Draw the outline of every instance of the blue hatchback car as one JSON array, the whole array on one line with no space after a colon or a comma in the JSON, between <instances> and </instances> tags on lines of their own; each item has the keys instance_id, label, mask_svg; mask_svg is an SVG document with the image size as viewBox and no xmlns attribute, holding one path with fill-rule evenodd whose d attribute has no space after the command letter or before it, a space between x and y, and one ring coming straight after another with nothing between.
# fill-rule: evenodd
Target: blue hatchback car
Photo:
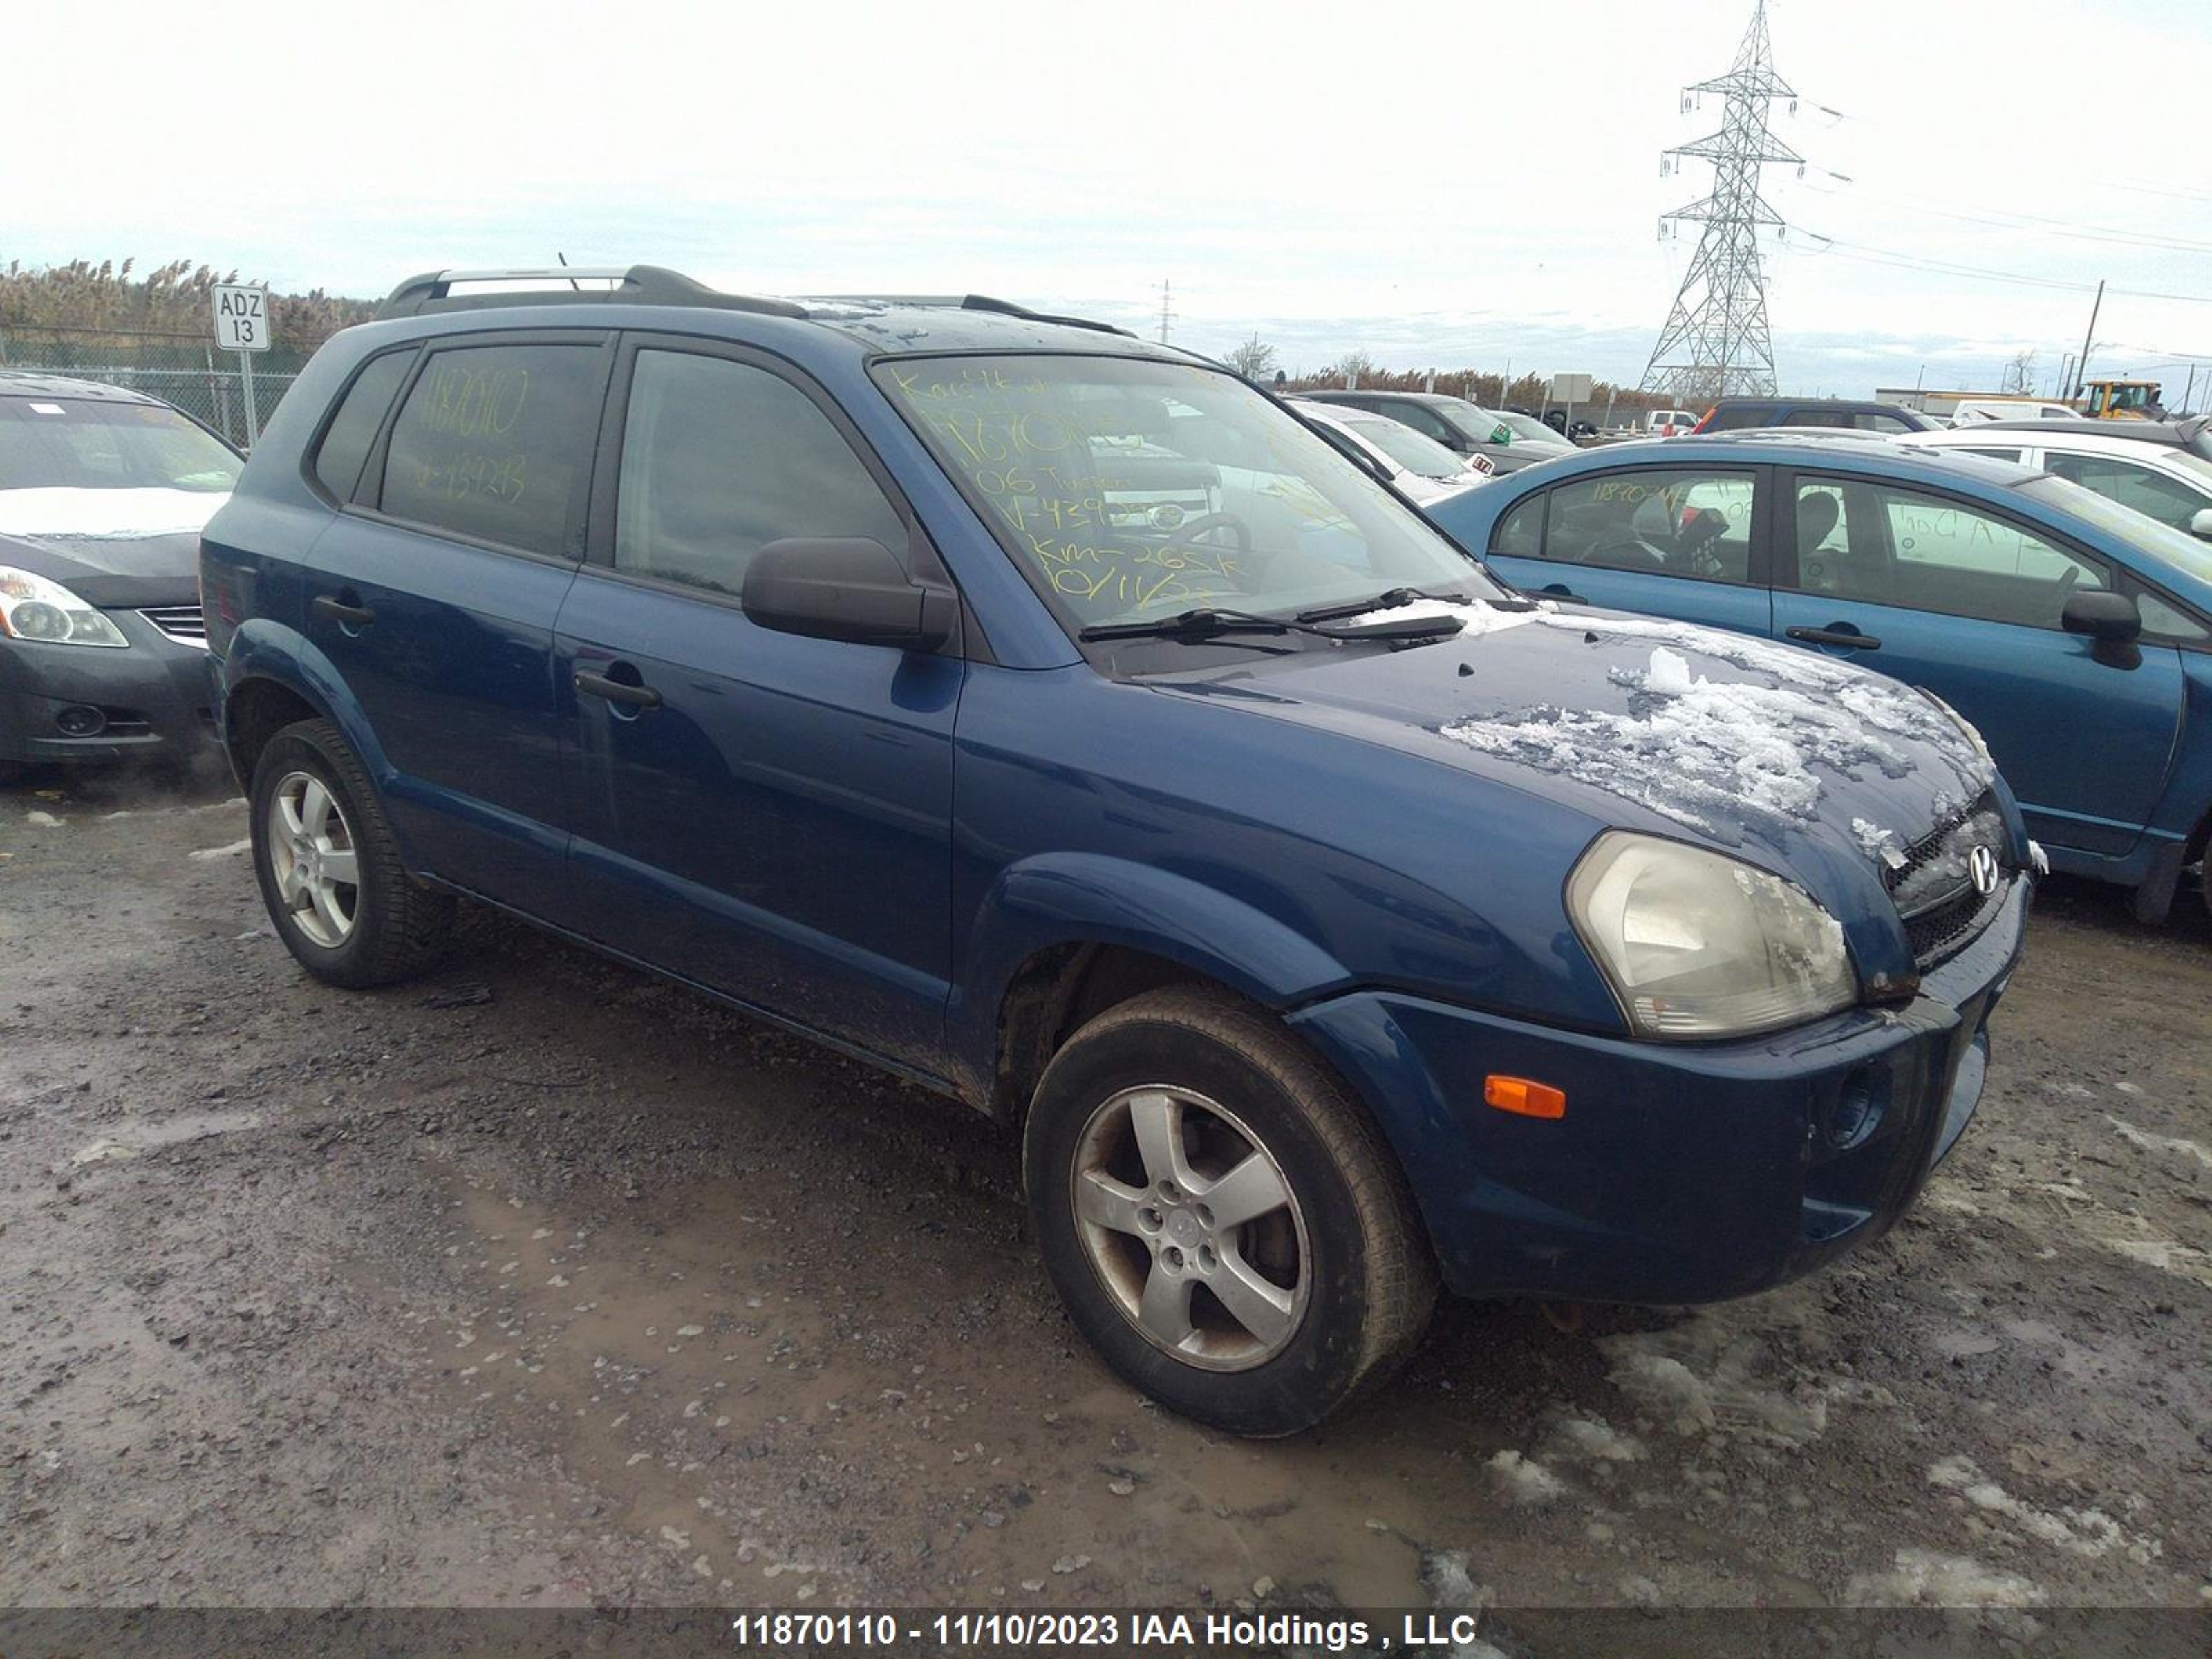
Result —
<instances>
[{"instance_id":1,"label":"blue hatchback car","mask_svg":"<svg viewBox=\"0 0 2212 1659\"><path fill-rule=\"evenodd\" d=\"M1532 593L1770 636L1882 672L1939 696L1978 727L2054 868L2135 888L2136 915L2148 921L2165 915L2184 870L2202 861L2212 822L2212 547L2069 482L2008 462L1851 437L1739 434L1591 451L1437 505L1434 517L1503 579Z\"/></svg>"},{"instance_id":2,"label":"blue hatchback car","mask_svg":"<svg viewBox=\"0 0 2212 1659\"><path fill-rule=\"evenodd\" d=\"M1251 384L1188 355L1000 302L753 300L643 267L538 293L485 293L449 273L416 279L320 351L287 397L203 544L203 580L225 745L250 793L255 872L281 938L309 973L339 987L388 983L431 960L456 896L502 908L990 1112L1022 1136L1025 1194L1046 1264L1079 1329L1136 1387L1197 1419L1256 1435L1310 1425L1381 1382L1418 1340L1436 1291L1682 1303L1756 1291L1882 1234L1960 1134L1982 1093L1988 1018L2019 956L2033 854L2014 802L1967 728L1936 700L1848 666L1723 633L1520 599L1370 473Z\"/></svg>"}]
</instances>

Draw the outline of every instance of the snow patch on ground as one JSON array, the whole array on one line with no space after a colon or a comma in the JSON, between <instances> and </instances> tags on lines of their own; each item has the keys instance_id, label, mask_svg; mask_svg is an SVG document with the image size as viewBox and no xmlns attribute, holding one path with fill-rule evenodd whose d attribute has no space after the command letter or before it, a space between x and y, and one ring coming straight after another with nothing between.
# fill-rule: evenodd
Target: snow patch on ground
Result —
<instances>
[{"instance_id":1,"label":"snow patch on ground","mask_svg":"<svg viewBox=\"0 0 2212 1659\"><path fill-rule=\"evenodd\" d=\"M94 1164L130 1158L137 1156L137 1149L112 1139L100 1138L70 1155L70 1165L80 1167Z\"/></svg>"},{"instance_id":2,"label":"snow patch on ground","mask_svg":"<svg viewBox=\"0 0 2212 1659\"><path fill-rule=\"evenodd\" d=\"M1778 1376L1766 1340L1753 1334L1730 1334L1718 1317L1700 1316L1665 1332L1631 1332L1597 1340L1614 1386L1668 1430L1682 1437L1729 1432L1784 1447L1804 1447L1826 1433L1830 1406L1850 1405L1893 1410L1897 1398L1887 1389L1851 1378L1825 1378L1796 1370ZM1613 1451L1595 1451L1600 1436L1589 1436L1589 1455L1641 1455L1644 1449L1627 1436L1613 1436L1620 1443Z\"/></svg>"},{"instance_id":3,"label":"snow patch on ground","mask_svg":"<svg viewBox=\"0 0 2212 1659\"><path fill-rule=\"evenodd\" d=\"M2138 1565L2148 1565L2163 1553L2159 1541L2130 1534L2111 1516L2100 1510L2067 1507L2055 1512L2037 1509L2007 1492L2001 1485L1987 1478L1970 1459L1955 1454L1940 1461L1928 1471L1928 1479L1935 1486L1960 1493L1976 1509L2012 1522L2021 1531L2041 1542L2094 1559L2121 1551Z\"/></svg>"},{"instance_id":4,"label":"snow patch on ground","mask_svg":"<svg viewBox=\"0 0 2212 1659\"><path fill-rule=\"evenodd\" d=\"M34 810L25 813L25 822L29 825L44 828L56 828L64 827L64 820L54 815L43 811Z\"/></svg>"},{"instance_id":5,"label":"snow patch on ground","mask_svg":"<svg viewBox=\"0 0 2212 1659\"><path fill-rule=\"evenodd\" d=\"M2184 1138L2163 1136L2138 1127L2107 1114L2106 1120L2124 1139L2140 1150L2157 1155L2177 1155L2191 1158L2208 1170L2212 1170L2212 1152L2198 1143Z\"/></svg>"},{"instance_id":6,"label":"snow patch on ground","mask_svg":"<svg viewBox=\"0 0 2212 1659\"><path fill-rule=\"evenodd\" d=\"M1647 1455L1644 1445L1634 1437L1614 1430L1605 1419L1562 1416L1553 1425L1552 1443L1561 1455L1575 1456L1595 1462L1625 1462L1642 1460Z\"/></svg>"},{"instance_id":7,"label":"snow patch on ground","mask_svg":"<svg viewBox=\"0 0 2212 1659\"><path fill-rule=\"evenodd\" d=\"M2106 1238L2097 1241L2123 1256L2161 1271L2171 1273L2212 1288L2212 1254L2172 1240Z\"/></svg>"},{"instance_id":8,"label":"snow patch on ground","mask_svg":"<svg viewBox=\"0 0 2212 1659\"><path fill-rule=\"evenodd\" d=\"M2041 1605L2045 1595L2032 1580L1978 1561L1913 1547L1897 1549L1890 1572L1854 1577L1844 1599L1850 1605L1955 1607L2020 1608Z\"/></svg>"},{"instance_id":9,"label":"snow patch on ground","mask_svg":"<svg viewBox=\"0 0 2212 1659\"><path fill-rule=\"evenodd\" d=\"M249 838L219 847L191 851L188 855L191 860L210 860L238 855L251 851L252 842Z\"/></svg>"},{"instance_id":10,"label":"snow patch on ground","mask_svg":"<svg viewBox=\"0 0 2212 1659\"><path fill-rule=\"evenodd\" d=\"M1564 1493L1565 1484L1541 1464L1512 1449L1498 1451L1486 1464L1500 1487L1516 1502L1533 1504L1547 1503Z\"/></svg>"}]
</instances>

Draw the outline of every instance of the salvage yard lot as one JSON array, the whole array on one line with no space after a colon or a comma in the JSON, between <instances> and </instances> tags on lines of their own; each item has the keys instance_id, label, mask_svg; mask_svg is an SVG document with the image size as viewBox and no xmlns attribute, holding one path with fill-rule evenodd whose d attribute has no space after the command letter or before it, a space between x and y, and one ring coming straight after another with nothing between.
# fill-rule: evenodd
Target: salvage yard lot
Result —
<instances>
[{"instance_id":1,"label":"salvage yard lot","mask_svg":"<svg viewBox=\"0 0 2212 1659\"><path fill-rule=\"evenodd\" d=\"M2212 1581L2212 1384L2203 1362L2212 1299L2212 928L2191 901L2160 931L2134 925L2120 892L2053 880L2039 902L2026 963L1995 1024L1990 1091L1960 1149L1892 1238L1782 1292L1705 1311L1447 1308L1407 1375L1349 1420L1288 1443L1239 1443L1149 1408L1073 1336L1023 1234L1012 1147L977 1118L647 977L480 914L427 981L362 996L309 981L271 934L241 848L245 813L226 787L152 797L100 782L0 807L0 1593L7 1604L286 1603L1176 1604L1426 1606L1488 1589L1523 1605L1866 1601L2200 1606Z\"/></svg>"}]
</instances>

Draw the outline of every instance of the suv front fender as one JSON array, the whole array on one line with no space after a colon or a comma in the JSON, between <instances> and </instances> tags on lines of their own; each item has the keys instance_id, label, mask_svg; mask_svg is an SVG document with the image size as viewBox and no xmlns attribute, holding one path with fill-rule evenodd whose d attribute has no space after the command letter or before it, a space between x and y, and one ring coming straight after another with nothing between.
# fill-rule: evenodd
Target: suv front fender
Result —
<instances>
[{"instance_id":1,"label":"suv front fender","mask_svg":"<svg viewBox=\"0 0 2212 1659\"><path fill-rule=\"evenodd\" d=\"M1046 853L1001 869L979 906L965 941L947 1019L948 1042L956 1066L975 1086L973 1098L987 1098L996 1063L999 1014L1005 994L1024 964L1042 952L1066 945L1111 945L1136 950L1179 963L1258 1003L1279 1010L1341 990L1352 981L1344 965L1312 939L1239 899L1173 872L1109 854Z\"/></svg>"}]
</instances>

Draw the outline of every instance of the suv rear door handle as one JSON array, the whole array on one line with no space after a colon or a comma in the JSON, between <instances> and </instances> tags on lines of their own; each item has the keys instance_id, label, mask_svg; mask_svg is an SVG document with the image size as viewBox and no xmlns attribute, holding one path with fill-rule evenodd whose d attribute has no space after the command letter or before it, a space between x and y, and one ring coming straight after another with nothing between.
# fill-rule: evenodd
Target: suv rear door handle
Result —
<instances>
[{"instance_id":1,"label":"suv rear door handle","mask_svg":"<svg viewBox=\"0 0 2212 1659\"><path fill-rule=\"evenodd\" d=\"M363 627L374 623L375 613L373 608L362 605L348 603L337 597L325 595L316 597L312 603L312 608L319 615L347 625Z\"/></svg>"},{"instance_id":2,"label":"suv rear door handle","mask_svg":"<svg viewBox=\"0 0 2212 1659\"><path fill-rule=\"evenodd\" d=\"M611 702L641 708L649 708L659 707L663 699L658 691L647 686L629 684L580 668L574 672L574 684L578 690L599 696Z\"/></svg>"},{"instance_id":3,"label":"suv rear door handle","mask_svg":"<svg viewBox=\"0 0 2212 1659\"><path fill-rule=\"evenodd\" d=\"M1879 650L1881 643L1879 639L1844 629L1830 628L1792 627L1786 629L1788 638L1809 643L1864 650Z\"/></svg>"}]
</instances>

